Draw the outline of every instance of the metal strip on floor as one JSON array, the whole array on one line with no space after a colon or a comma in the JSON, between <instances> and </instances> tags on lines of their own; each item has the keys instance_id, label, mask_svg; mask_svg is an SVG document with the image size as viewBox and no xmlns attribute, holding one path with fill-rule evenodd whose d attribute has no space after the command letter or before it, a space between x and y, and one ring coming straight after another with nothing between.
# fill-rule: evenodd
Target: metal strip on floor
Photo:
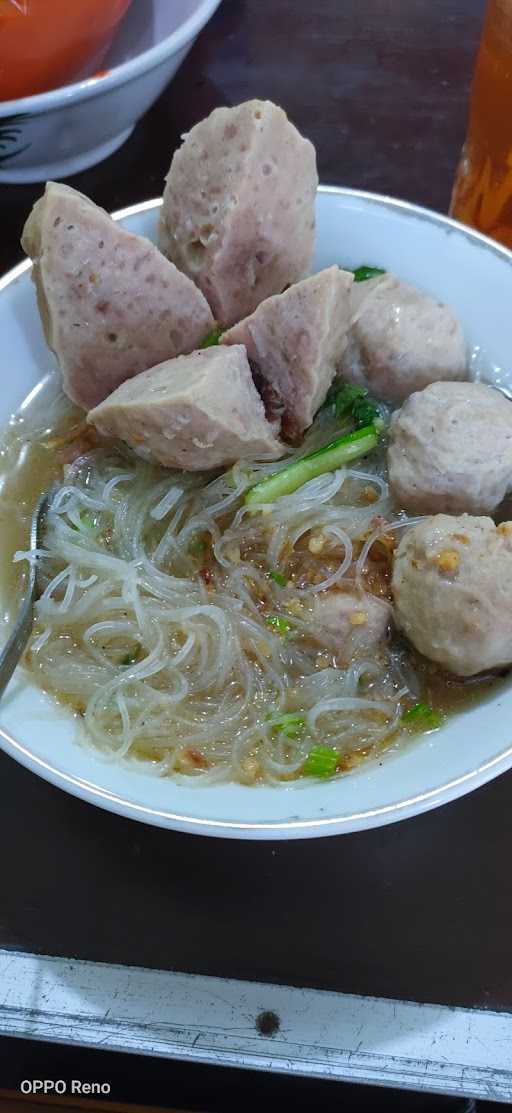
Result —
<instances>
[{"instance_id":1,"label":"metal strip on floor","mask_svg":"<svg viewBox=\"0 0 512 1113\"><path fill-rule=\"evenodd\" d=\"M512 1014L367 997L76 960L0 950L0 1034L100 1049L335 1080L380 1085L450 1095L464 1095L512 1102Z\"/></svg>"}]
</instances>

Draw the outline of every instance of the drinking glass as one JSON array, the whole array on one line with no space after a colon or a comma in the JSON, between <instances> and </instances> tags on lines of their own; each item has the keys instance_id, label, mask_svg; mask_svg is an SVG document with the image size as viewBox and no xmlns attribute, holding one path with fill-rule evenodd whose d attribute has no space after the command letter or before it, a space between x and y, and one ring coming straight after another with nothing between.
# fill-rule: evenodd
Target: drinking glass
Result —
<instances>
[{"instance_id":1,"label":"drinking glass","mask_svg":"<svg viewBox=\"0 0 512 1113\"><path fill-rule=\"evenodd\" d=\"M488 0L483 30L472 87L467 138L463 147L453 189L450 212L455 218L478 229L512 248L512 0Z\"/></svg>"}]
</instances>

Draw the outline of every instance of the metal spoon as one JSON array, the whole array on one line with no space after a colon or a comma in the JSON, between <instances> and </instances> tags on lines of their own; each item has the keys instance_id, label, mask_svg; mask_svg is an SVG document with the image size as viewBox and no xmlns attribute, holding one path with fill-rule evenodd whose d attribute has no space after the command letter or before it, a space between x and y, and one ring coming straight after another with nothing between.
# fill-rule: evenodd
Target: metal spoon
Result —
<instances>
[{"instance_id":1,"label":"metal spoon","mask_svg":"<svg viewBox=\"0 0 512 1113\"><path fill-rule=\"evenodd\" d=\"M37 584L37 560L30 560L27 592L18 614L14 627L0 655L0 698L2 697L15 669L18 664L32 632L34 613L34 605L38 597ZM53 488L41 496L32 517L30 536L30 550L33 554L40 547L48 509L55 493L55 488Z\"/></svg>"}]
</instances>

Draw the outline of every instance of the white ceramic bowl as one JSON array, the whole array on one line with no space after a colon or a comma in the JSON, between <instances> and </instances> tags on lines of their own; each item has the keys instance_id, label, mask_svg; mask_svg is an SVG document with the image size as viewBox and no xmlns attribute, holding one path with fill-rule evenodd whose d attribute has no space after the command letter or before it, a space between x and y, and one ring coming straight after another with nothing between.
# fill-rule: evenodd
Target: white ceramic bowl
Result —
<instances>
[{"instance_id":1,"label":"white ceramic bowl","mask_svg":"<svg viewBox=\"0 0 512 1113\"><path fill-rule=\"evenodd\" d=\"M409 817L465 794L512 765L512 688L501 688L486 702L453 718L439 732L413 740L406 747L333 782L274 788L229 785L204 788L183 786L101 760L92 749L78 743L73 719L33 686L20 670L0 705L0 744L4 750L39 775L85 799L113 811L154 824L198 833L244 838L301 838L358 830ZM314 270L336 263L352 267L364 263L381 265L452 305L461 318L470 345L480 343L490 362L501 367L502 381L512 383L510 308L512 301L512 252L438 214L402 202L350 190L320 189L317 204L318 230ZM0 404L0 423L4 423L52 365L41 331L27 262L0 281L0 330L4 365L11 373L4 380ZM149 202L116 215L129 230L155 237L159 202Z\"/></svg>"},{"instance_id":2,"label":"white ceramic bowl","mask_svg":"<svg viewBox=\"0 0 512 1113\"><path fill-rule=\"evenodd\" d=\"M0 103L0 182L16 184L65 178L97 163L115 151L130 135L135 125L158 97L182 63L200 32L222 0L134 0L103 66L106 76L84 80L45 93Z\"/></svg>"}]
</instances>

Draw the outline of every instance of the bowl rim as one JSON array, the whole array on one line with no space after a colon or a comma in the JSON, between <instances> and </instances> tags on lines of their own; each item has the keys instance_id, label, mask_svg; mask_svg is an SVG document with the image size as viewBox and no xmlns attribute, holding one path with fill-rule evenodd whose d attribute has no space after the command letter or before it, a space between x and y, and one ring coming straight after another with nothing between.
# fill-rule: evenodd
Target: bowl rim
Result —
<instances>
[{"instance_id":1,"label":"bowl rim","mask_svg":"<svg viewBox=\"0 0 512 1113\"><path fill-rule=\"evenodd\" d=\"M155 45L137 55L133 58L114 67L103 77L91 77L44 92L4 101L0 101L0 121L3 116L22 115L33 116L58 108L63 108L69 103L86 100L124 84L156 66L168 56L177 52L201 31L223 0L200 0L195 10L178 28Z\"/></svg>"},{"instance_id":2,"label":"bowl rim","mask_svg":"<svg viewBox=\"0 0 512 1113\"><path fill-rule=\"evenodd\" d=\"M498 774L512 768L512 745L500 750L471 770L420 793L348 815L332 816L325 818L250 822L205 818L177 813L137 802L61 769L34 753L5 729L0 727L0 748L23 766L52 784L87 802L124 817L160 827L194 834L243 839L298 839L354 832L382 826L420 814L465 795L470 790L484 785ZM481 233L441 213L388 195L335 185L319 185L318 192L380 205L384 208L408 213L427 222L450 228L501 258L512 267L512 251ZM162 197L128 205L112 213L113 220L121 220L161 207ZM33 263L27 258L0 278L0 292L31 269Z\"/></svg>"}]
</instances>

